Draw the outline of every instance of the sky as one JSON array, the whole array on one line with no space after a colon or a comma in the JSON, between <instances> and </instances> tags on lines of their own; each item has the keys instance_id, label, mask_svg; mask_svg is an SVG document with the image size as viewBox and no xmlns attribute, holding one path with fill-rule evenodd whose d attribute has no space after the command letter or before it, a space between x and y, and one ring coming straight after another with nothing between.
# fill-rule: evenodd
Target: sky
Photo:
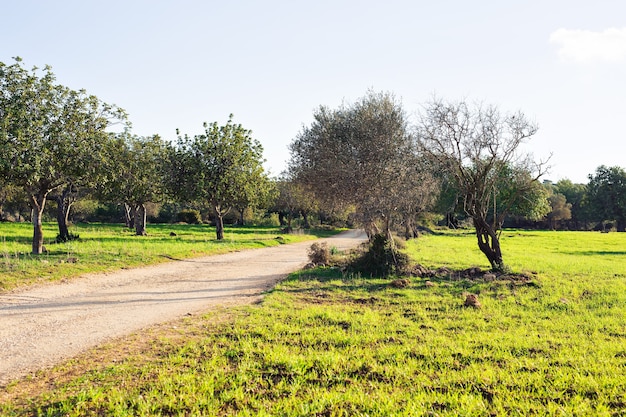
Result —
<instances>
[{"instance_id":1,"label":"sky","mask_svg":"<svg viewBox=\"0 0 626 417\"><path fill-rule=\"evenodd\" d=\"M334 108L357 101L369 91L393 93L414 123L421 109L435 97L447 101L479 102L497 106L503 113L521 111L540 128L524 149L540 159L550 158L550 170L545 179L586 183L599 165L626 167L626 3L622 0L474 0L384 0L251 1L177 0L54 0L2 0L2 23L0 27L0 61L9 64L19 55L27 67L50 65L60 84L87 92L127 110L135 134L144 136L158 134L168 140L176 140L176 130L191 136L203 133L203 122L225 123L231 113L264 146L265 167L275 176L287 167L290 141L313 120L313 112L322 105Z\"/></svg>"}]
</instances>

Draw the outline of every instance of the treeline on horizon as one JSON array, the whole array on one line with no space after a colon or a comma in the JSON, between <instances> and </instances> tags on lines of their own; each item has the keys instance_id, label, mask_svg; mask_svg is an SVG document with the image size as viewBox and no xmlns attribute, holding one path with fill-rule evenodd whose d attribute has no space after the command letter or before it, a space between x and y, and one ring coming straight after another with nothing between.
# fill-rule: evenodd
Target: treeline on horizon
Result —
<instances>
[{"instance_id":1,"label":"treeline on horizon","mask_svg":"<svg viewBox=\"0 0 626 417\"><path fill-rule=\"evenodd\" d=\"M287 171L272 179L263 168L263 148L250 132L230 117L226 124L204 123L204 133L192 137L179 133L174 142L157 136L141 137L133 134L126 111L86 93L57 84L50 67L26 69L18 57L12 65L0 64L0 220L33 222L33 253L41 253L43 241L42 221L57 220L59 228L58 242L74 239L67 226L72 221L123 222L139 235L147 234L146 222L213 222L217 239L223 239L224 223L257 223L309 227L314 223L364 227L370 235L397 231L408 238L417 236L420 225L442 224L451 227L473 226L488 246L480 250L499 249L494 231L506 226L577 230L626 230L626 173L623 168L600 166L585 185L564 180L554 183L544 180L548 161L536 161L518 153L518 145L532 137L538 128L521 113L502 113L496 107L438 100L427 104L414 127L410 124L402 106L392 94L368 92L361 100L333 109L322 106L314 112L314 122L297 134L290 146L291 158ZM487 255L496 267L500 258Z\"/></svg>"}]
</instances>

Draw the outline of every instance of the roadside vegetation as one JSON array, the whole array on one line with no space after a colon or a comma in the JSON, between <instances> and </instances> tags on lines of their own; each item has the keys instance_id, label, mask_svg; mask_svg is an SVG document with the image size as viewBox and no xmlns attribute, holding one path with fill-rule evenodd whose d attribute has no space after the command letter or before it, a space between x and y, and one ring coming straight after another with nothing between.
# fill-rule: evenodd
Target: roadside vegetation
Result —
<instances>
[{"instance_id":1,"label":"roadside vegetation","mask_svg":"<svg viewBox=\"0 0 626 417\"><path fill-rule=\"evenodd\" d=\"M97 349L81 357L8 387L1 398L0 414L9 416L158 415L286 415L290 416L405 415L459 416L513 415L626 416L626 262L626 235L622 233L506 231L501 236L513 275L463 277L459 272L472 267L489 268L488 260L475 249L475 233L459 231L424 236L409 242L404 252L426 269L438 271L434 276L372 277L349 272L335 250L322 251L327 264L293 274L271 291L260 305L220 311L164 325ZM465 306L468 293L476 295L480 306Z\"/></svg>"},{"instance_id":2,"label":"roadside vegetation","mask_svg":"<svg viewBox=\"0 0 626 417\"><path fill-rule=\"evenodd\" d=\"M22 286L68 279L87 273L103 272L136 267L179 259L229 252L237 250L270 246L329 236L338 232L333 230L311 229L299 233L283 234L279 227L246 226L227 226L224 239L219 240L214 239L215 227L207 225L163 224L152 224L148 236L137 236L134 231L119 224L77 224L71 227L72 234L79 239L58 243L51 241L45 243L43 255L33 255L30 251L32 225L25 223L1 223L0 228L0 292ZM48 235L53 235L57 225L53 223L44 223L43 230Z\"/></svg>"}]
</instances>

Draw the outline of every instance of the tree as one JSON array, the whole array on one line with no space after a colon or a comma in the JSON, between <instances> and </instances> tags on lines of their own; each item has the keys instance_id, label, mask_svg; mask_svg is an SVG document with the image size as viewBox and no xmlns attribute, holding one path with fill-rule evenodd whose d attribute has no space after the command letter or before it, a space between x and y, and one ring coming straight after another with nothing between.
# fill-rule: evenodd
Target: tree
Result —
<instances>
[{"instance_id":1,"label":"tree","mask_svg":"<svg viewBox=\"0 0 626 417\"><path fill-rule=\"evenodd\" d=\"M318 203L313 192L304 184L298 182L294 179L289 177L288 173L284 173L276 182L277 194L272 210L278 213L281 226L286 226L288 231L292 231L292 221L299 216L302 216L303 222L303 227L306 229L310 228L310 215L318 209Z\"/></svg>"},{"instance_id":2,"label":"tree","mask_svg":"<svg viewBox=\"0 0 626 417\"><path fill-rule=\"evenodd\" d=\"M604 221L608 220L615 221L617 230L621 232L626 231L626 171L622 168L617 166L611 167L603 166L597 167L595 175L589 175L588 191L589 201L594 213L594 217L599 221Z\"/></svg>"},{"instance_id":3,"label":"tree","mask_svg":"<svg viewBox=\"0 0 626 417\"><path fill-rule=\"evenodd\" d=\"M75 183L96 174L103 165L102 148L107 136L106 129L115 122L126 122L126 116L123 110L102 102L96 97L88 94L83 90L75 91L55 83L55 77L48 66L40 73L36 67L29 71L23 67L21 59L17 58L11 66L0 62L0 173L7 182L23 188L28 194L32 209L33 236L32 252L39 255L43 249L42 216L49 193L69 183Z\"/></svg>"},{"instance_id":4,"label":"tree","mask_svg":"<svg viewBox=\"0 0 626 417\"><path fill-rule=\"evenodd\" d=\"M464 102L448 103L435 99L423 109L418 127L418 140L424 154L428 155L454 183L459 195L464 212L472 218L479 248L486 256L494 270L501 270L505 268L500 245L499 232L504 220L514 207L523 203L525 194L537 186L537 182L543 173L544 162L536 163L527 155L519 155L519 146L536 133L537 127L520 112L504 115L494 106L477 105L473 107ZM503 183L510 184L507 188L502 188Z\"/></svg>"},{"instance_id":5,"label":"tree","mask_svg":"<svg viewBox=\"0 0 626 417\"><path fill-rule=\"evenodd\" d=\"M576 229L586 229L592 220L587 197L587 184L576 184L567 179L563 179L554 184L554 192L565 196L566 200L571 206L571 220L568 222L571 228Z\"/></svg>"},{"instance_id":6,"label":"tree","mask_svg":"<svg viewBox=\"0 0 626 417\"><path fill-rule=\"evenodd\" d=\"M171 149L159 135L144 137L124 133L115 137L111 142L108 151L108 171L110 175L107 179L97 186L98 196L103 200L120 202L124 204L127 226L134 227L136 235L146 235L146 203L161 201L166 194L166 184L167 166Z\"/></svg>"},{"instance_id":7,"label":"tree","mask_svg":"<svg viewBox=\"0 0 626 417\"><path fill-rule=\"evenodd\" d=\"M290 176L313 191L324 210L337 205L355 207L358 220L365 228L371 238L380 232L378 224L382 222L385 235L389 235L393 220L398 217L404 218L404 211L413 213L415 208L410 205L420 201L417 197L427 191L420 188L423 183L418 166L414 141L408 130L406 117L401 105L390 93L370 93L352 105L344 105L334 111L322 105L314 114L314 122L309 126L304 128L291 143Z\"/></svg>"},{"instance_id":8,"label":"tree","mask_svg":"<svg viewBox=\"0 0 626 417\"><path fill-rule=\"evenodd\" d=\"M251 137L251 131L243 128L241 124L234 124L232 113L226 124L220 127L216 121L210 124L204 123L205 133L191 138L187 136L179 137L178 145L171 162L172 173L171 178L177 185L177 195L182 199L210 204L216 227L216 236L219 241L224 238L223 217L234 207L244 201L252 202L250 191L263 186L267 180L262 168L263 160L262 155L263 149L260 143Z\"/></svg>"},{"instance_id":9,"label":"tree","mask_svg":"<svg viewBox=\"0 0 626 417\"><path fill-rule=\"evenodd\" d=\"M252 168L247 175L242 175L239 179L241 182L236 186L239 191L236 196L233 202L233 207L238 211L240 216L239 221L240 226L245 224L244 214L247 209L252 209L265 208L269 207L273 189L273 185L263 169L262 164Z\"/></svg>"},{"instance_id":10,"label":"tree","mask_svg":"<svg viewBox=\"0 0 626 417\"><path fill-rule=\"evenodd\" d=\"M552 210L548 213L547 218L549 222L551 229L556 230L560 221L565 220L571 219L571 209L572 205L567 202L565 195L558 193L551 195L548 199Z\"/></svg>"}]
</instances>

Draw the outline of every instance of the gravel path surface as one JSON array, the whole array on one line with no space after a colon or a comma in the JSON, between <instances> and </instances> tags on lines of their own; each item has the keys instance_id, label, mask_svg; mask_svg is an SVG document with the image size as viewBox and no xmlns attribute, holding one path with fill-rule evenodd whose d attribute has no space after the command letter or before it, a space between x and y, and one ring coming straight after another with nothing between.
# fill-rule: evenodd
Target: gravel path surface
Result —
<instances>
[{"instance_id":1,"label":"gravel path surface","mask_svg":"<svg viewBox=\"0 0 626 417\"><path fill-rule=\"evenodd\" d=\"M149 267L125 270L113 273L88 275L65 283L49 285L25 291L0 295L0 386L30 373L53 365L113 338L129 334L148 326L182 317L187 314L207 311L213 306L237 305L255 302L278 281L307 263L307 251L312 241L172 262ZM355 247L367 237L360 231L348 231L324 240L341 250Z\"/></svg>"}]
</instances>

